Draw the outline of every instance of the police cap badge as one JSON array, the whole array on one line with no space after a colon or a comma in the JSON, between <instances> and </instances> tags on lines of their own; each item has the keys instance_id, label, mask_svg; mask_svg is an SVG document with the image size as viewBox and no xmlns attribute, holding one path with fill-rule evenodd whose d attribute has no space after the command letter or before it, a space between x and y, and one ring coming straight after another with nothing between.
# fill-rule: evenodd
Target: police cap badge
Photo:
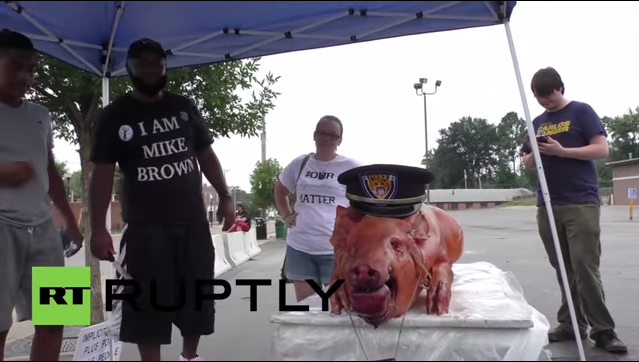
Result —
<instances>
[{"instance_id":1,"label":"police cap badge","mask_svg":"<svg viewBox=\"0 0 639 362\"><path fill-rule=\"evenodd\" d=\"M338 176L338 182L346 186L346 196L350 201L351 207L366 215L401 218L411 216L419 210L426 195L425 190L427 184L433 181L434 175L430 170L418 167L390 164L373 164L359 167L346 171Z\"/></svg>"}]
</instances>

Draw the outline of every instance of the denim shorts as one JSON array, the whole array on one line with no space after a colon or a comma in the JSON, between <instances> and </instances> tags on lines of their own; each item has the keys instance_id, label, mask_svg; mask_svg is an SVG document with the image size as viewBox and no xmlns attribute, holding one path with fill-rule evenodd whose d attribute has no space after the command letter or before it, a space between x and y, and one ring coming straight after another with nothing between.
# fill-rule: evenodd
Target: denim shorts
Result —
<instances>
[{"instance_id":1,"label":"denim shorts","mask_svg":"<svg viewBox=\"0 0 639 362\"><path fill-rule=\"evenodd\" d=\"M305 253L287 246L285 256L285 262L284 267L286 276L289 280L296 281L311 279L318 283L320 282L326 285L328 285L332 276L334 265L334 255L316 255Z\"/></svg>"}]
</instances>

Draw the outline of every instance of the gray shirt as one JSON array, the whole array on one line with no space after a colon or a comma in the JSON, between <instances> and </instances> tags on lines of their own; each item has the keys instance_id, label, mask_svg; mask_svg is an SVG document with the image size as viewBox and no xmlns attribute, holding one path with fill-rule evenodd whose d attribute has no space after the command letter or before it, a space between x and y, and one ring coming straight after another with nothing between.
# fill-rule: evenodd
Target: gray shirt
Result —
<instances>
[{"instance_id":1,"label":"gray shirt","mask_svg":"<svg viewBox=\"0 0 639 362\"><path fill-rule=\"evenodd\" d=\"M35 170L35 177L27 183L17 187L8 187L0 186L0 222L24 226L36 226L52 217L49 198L48 155L49 150L53 148L53 140L49 110L45 107L28 101L24 101L20 107L14 108L0 102L0 163L19 161L31 162Z\"/></svg>"}]
</instances>

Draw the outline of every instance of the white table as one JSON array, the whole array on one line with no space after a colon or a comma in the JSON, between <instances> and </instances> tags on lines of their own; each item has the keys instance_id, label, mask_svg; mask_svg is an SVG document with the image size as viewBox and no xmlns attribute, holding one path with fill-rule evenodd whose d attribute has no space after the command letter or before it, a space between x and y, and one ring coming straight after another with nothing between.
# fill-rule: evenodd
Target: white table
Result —
<instances>
[{"instance_id":1,"label":"white table","mask_svg":"<svg viewBox=\"0 0 639 362\"><path fill-rule=\"evenodd\" d=\"M392 358L403 361L462 360L537 360L548 341L547 336L549 325L547 318L527 303L523 296L521 286L514 275L486 262L455 264L453 268L455 274L449 315L425 315L424 304L420 300L405 318L397 357L395 353L402 318L394 319L375 329L354 315L351 319L344 311L340 316L321 311L321 299L315 295L300 303L309 305L310 312L278 312L270 320L278 325L273 338L272 351L272 360L295 361L327 360L332 361L360 361ZM360 340L366 355L361 351Z\"/></svg>"}]
</instances>

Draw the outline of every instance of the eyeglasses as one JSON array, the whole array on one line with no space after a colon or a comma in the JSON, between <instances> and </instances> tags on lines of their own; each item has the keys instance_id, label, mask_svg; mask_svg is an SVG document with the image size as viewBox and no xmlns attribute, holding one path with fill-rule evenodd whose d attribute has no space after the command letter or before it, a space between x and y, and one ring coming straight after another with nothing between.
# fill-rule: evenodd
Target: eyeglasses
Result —
<instances>
[{"instance_id":1,"label":"eyeglasses","mask_svg":"<svg viewBox=\"0 0 639 362\"><path fill-rule=\"evenodd\" d=\"M315 131L314 134L316 136L321 136L329 138L333 140L337 140L341 138L341 136L333 133L321 131L317 130L319 131Z\"/></svg>"}]
</instances>

